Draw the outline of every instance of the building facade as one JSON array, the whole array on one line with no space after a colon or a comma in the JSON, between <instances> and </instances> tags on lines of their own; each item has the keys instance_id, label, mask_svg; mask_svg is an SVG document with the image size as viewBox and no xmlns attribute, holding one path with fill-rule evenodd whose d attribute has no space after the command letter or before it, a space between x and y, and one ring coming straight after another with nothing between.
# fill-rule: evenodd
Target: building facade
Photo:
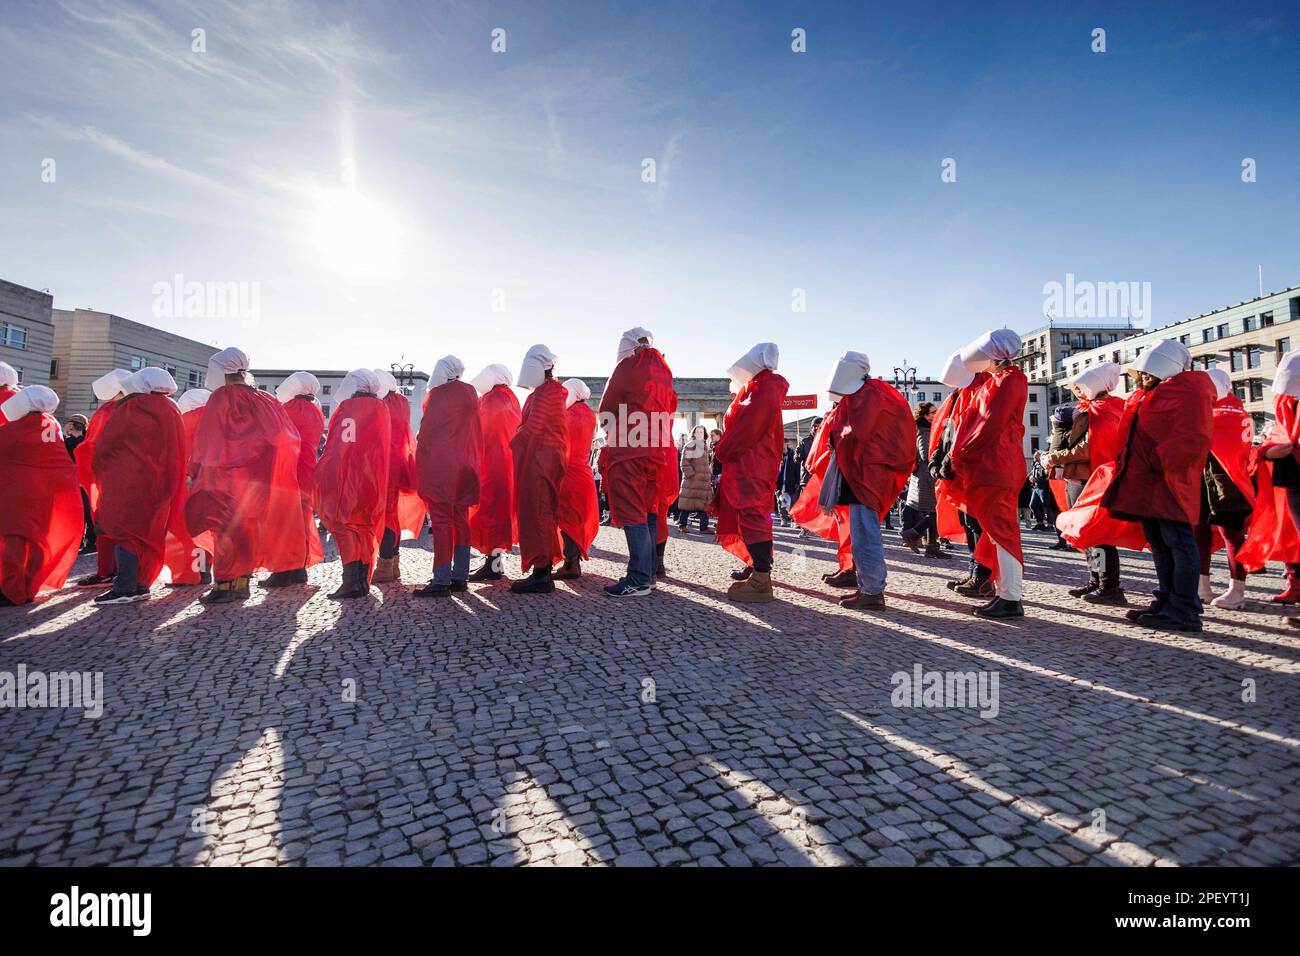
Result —
<instances>
[{"instance_id":1,"label":"building facade","mask_svg":"<svg viewBox=\"0 0 1300 956\"><path fill-rule=\"evenodd\" d=\"M1071 375L1097 362L1112 361L1125 366L1145 349L1163 339L1174 339L1187 346L1193 357L1193 367L1199 369L1221 368L1229 372L1236 393L1255 422L1257 432L1262 431L1273 418L1271 383L1279 361L1288 352L1300 346L1300 286L1295 286L1135 335L1111 346L1072 354L1067 366ZM1121 387L1126 394L1133 386L1126 375Z\"/></svg>"},{"instance_id":2,"label":"building facade","mask_svg":"<svg viewBox=\"0 0 1300 956\"><path fill-rule=\"evenodd\" d=\"M428 390L429 373L407 369L390 368L411 405L411 425L413 432L418 432L425 394ZM321 382L321 392L318 398L327 422L337 402L335 395L348 371L340 370L308 370ZM252 369L251 372L259 389L274 393L277 386L299 369Z\"/></svg>"},{"instance_id":3,"label":"building facade","mask_svg":"<svg viewBox=\"0 0 1300 956\"><path fill-rule=\"evenodd\" d=\"M74 414L91 415L99 405L91 384L109 370L117 367L131 372L148 366L165 368L176 381L180 391L203 386L208 360L219 348L111 314L87 309L64 310L56 308L53 312L54 338L50 385L60 396L60 414L64 417Z\"/></svg>"},{"instance_id":4,"label":"building facade","mask_svg":"<svg viewBox=\"0 0 1300 956\"><path fill-rule=\"evenodd\" d=\"M53 348L54 328L52 321L52 297L49 293L32 289L0 279L0 359L15 368L23 385L48 385L54 362Z\"/></svg>"}]
</instances>

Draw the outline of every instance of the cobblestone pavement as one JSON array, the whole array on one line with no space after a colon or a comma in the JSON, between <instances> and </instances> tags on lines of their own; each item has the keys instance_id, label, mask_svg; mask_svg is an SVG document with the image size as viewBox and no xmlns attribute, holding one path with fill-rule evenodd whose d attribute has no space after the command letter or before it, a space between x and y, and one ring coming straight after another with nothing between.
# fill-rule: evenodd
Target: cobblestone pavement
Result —
<instances>
[{"instance_id":1,"label":"cobblestone pavement","mask_svg":"<svg viewBox=\"0 0 1300 956\"><path fill-rule=\"evenodd\" d=\"M1175 636L1125 623L1119 609L1084 606L1064 591L1083 576L1081 557L1047 550L1048 536L1028 534L1028 619L1015 623L982 622L944 584L962 561L924 560L889 538L889 610L870 614L842 610L819 579L834 558L826 543L778 531L778 604L742 609L721 598L733 561L706 538L672 535L667 578L649 598L613 601L599 594L621 565L622 534L603 527L585 577L547 597L511 595L500 582L441 603L413 598L410 585L428 579L427 538L402 550L404 585L377 586L368 601L330 602L338 561L311 570L311 586L256 592L250 606L202 608L195 589L159 590L151 603L94 609L90 591L67 589L35 607L0 610L0 669L103 671L105 709L98 721L71 709L0 710L0 862L10 864L832 864L1280 864L1300 861L1300 634L1258 600L1279 587L1277 573L1252 579L1250 611L1209 611L1206 634ZM891 675L917 668L998 676L996 717L975 707L893 707ZM1131 591L1150 589L1150 561L1125 554Z\"/></svg>"}]
</instances>

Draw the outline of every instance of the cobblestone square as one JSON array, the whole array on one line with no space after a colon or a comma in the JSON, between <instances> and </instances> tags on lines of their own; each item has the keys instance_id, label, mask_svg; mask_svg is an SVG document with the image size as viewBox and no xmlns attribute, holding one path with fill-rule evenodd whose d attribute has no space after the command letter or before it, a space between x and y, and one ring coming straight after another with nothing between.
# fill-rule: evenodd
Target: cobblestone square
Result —
<instances>
[{"instance_id":1,"label":"cobblestone square","mask_svg":"<svg viewBox=\"0 0 1300 956\"><path fill-rule=\"evenodd\" d=\"M311 570L310 586L260 591L247 607L201 607L197 589L157 590L151 603L93 609L92 591L67 588L38 606L0 610L0 671L102 671L105 702L100 720L71 709L0 710L0 864L283 865L854 865L1096 865L1293 864L1300 860L1299 636L1266 601L1279 576L1252 576L1247 611L1208 610L1203 635L1156 633L1125 622L1120 609L1085 606L1064 593L1085 574L1080 556L1047 550L1048 535L1027 533L1027 618L1014 624L979 620L944 584L966 557L959 547L949 562L916 557L887 532L889 610L869 614L841 609L819 577L834 566L829 544L777 529L777 604L743 609L722 598L734 562L708 538L672 532L667 578L649 598L614 601L599 594L623 563L622 534L603 526L582 580L561 583L551 597L512 595L501 581L440 602L411 596L429 574L428 536L402 549L404 584L375 586L369 600L334 602L325 597L340 576L337 558ZM995 717L975 706L893 706L894 675L916 670L997 675ZM1152 584L1149 559L1124 552L1126 586L1137 601Z\"/></svg>"}]
</instances>

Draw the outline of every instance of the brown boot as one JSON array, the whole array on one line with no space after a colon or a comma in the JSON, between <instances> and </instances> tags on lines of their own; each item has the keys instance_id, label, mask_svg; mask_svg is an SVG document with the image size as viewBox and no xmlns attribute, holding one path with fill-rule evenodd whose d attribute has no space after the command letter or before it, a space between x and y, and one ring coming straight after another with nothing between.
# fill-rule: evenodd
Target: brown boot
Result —
<instances>
[{"instance_id":1,"label":"brown boot","mask_svg":"<svg viewBox=\"0 0 1300 956\"><path fill-rule=\"evenodd\" d=\"M574 579L581 577L581 561L576 558L571 559L566 559L560 569L553 573L553 578L561 580Z\"/></svg>"},{"instance_id":2,"label":"brown boot","mask_svg":"<svg viewBox=\"0 0 1300 956\"><path fill-rule=\"evenodd\" d=\"M770 579L770 572L761 572L755 571L745 580L734 583L728 588L727 596L730 600L740 603L767 603L775 600Z\"/></svg>"},{"instance_id":3,"label":"brown boot","mask_svg":"<svg viewBox=\"0 0 1300 956\"><path fill-rule=\"evenodd\" d=\"M840 606L850 609L864 610L873 609L884 609L886 605L884 594L869 594L860 591L839 600Z\"/></svg>"},{"instance_id":4,"label":"brown boot","mask_svg":"<svg viewBox=\"0 0 1300 956\"><path fill-rule=\"evenodd\" d=\"M395 555L389 558L377 557L374 571L371 577L371 583L388 583L400 580L400 555Z\"/></svg>"}]
</instances>

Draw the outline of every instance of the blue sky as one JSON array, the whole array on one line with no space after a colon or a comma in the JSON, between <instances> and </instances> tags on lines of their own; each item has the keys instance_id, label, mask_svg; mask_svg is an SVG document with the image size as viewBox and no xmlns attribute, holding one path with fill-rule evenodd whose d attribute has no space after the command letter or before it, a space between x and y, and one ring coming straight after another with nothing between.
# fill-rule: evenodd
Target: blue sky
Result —
<instances>
[{"instance_id":1,"label":"blue sky","mask_svg":"<svg viewBox=\"0 0 1300 956\"><path fill-rule=\"evenodd\" d=\"M424 369L452 351L473 371L494 360L516 369L526 347L541 340L560 355L560 374L606 374L623 328L651 327L678 375L719 375L756 340L777 341L793 392L821 391L836 353L865 350L882 373L904 360L933 375L947 354L991 326L1029 329L1042 323L1045 283L1066 279L1150 282L1154 325L1253 297L1261 264L1269 291L1300 283L1300 11L1292 4L1079 5L1075 4L635 3L27 3L8 1L0 31L1 278L53 291L57 308L93 307L250 352L257 366L342 368L407 360ZM258 314L155 314L156 284L185 281L241 283L258 294ZM791 52L792 28L807 30L807 53ZM1092 28L1106 29L1106 53L1090 52ZM940 182L941 161L956 159L957 181ZM506 53L490 51L493 28L506 29ZM1257 161L1257 182L1240 181L1244 157ZM657 182L642 183L643 159L655 159ZM193 28L206 30L206 52L191 51ZM805 290L806 312L792 312L793 289ZM55 182L42 182L43 160L56 160Z\"/></svg>"}]
</instances>

